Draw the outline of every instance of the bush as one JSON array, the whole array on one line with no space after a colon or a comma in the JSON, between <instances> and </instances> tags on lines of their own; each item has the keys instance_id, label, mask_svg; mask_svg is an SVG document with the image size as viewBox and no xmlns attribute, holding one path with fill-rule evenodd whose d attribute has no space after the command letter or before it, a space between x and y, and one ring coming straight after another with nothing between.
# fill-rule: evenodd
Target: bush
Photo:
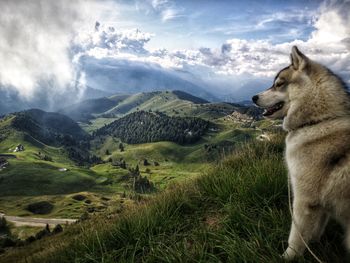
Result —
<instances>
[{"instance_id":1,"label":"bush","mask_svg":"<svg viewBox=\"0 0 350 263\"><path fill-rule=\"evenodd\" d=\"M25 209L35 214L50 214L54 207L53 204L50 203L46 201L39 201L41 202L36 202L28 205Z\"/></svg>"},{"instance_id":2,"label":"bush","mask_svg":"<svg viewBox=\"0 0 350 263\"><path fill-rule=\"evenodd\" d=\"M42 230L37 233L36 232L35 239L37 240L41 239L46 236L50 235L50 231L46 226L46 228Z\"/></svg>"}]
</instances>

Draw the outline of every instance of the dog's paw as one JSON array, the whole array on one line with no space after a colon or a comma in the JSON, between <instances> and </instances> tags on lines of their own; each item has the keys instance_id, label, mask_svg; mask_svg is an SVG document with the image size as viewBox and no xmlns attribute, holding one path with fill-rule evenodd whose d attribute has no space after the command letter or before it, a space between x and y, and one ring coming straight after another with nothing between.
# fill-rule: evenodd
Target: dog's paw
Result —
<instances>
[{"instance_id":1,"label":"dog's paw","mask_svg":"<svg viewBox=\"0 0 350 263\"><path fill-rule=\"evenodd\" d=\"M295 259L297 256L298 258L298 255L294 249L290 247L288 247L286 251L282 254L282 258L287 261L291 261Z\"/></svg>"}]
</instances>

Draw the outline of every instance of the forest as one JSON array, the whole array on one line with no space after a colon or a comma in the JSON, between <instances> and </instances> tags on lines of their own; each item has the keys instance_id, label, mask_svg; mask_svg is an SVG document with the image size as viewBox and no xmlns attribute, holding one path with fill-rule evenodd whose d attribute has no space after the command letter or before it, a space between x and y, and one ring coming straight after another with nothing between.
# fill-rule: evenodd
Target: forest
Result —
<instances>
[{"instance_id":1,"label":"forest","mask_svg":"<svg viewBox=\"0 0 350 263\"><path fill-rule=\"evenodd\" d=\"M180 144L184 144L193 143L199 140L209 127L211 123L200 118L192 117L171 117L159 112L153 112L139 111L130 114L107 125L94 132L93 137L110 135L118 138L124 142L133 144L162 141L171 141Z\"/></svg>"}]
</instances>

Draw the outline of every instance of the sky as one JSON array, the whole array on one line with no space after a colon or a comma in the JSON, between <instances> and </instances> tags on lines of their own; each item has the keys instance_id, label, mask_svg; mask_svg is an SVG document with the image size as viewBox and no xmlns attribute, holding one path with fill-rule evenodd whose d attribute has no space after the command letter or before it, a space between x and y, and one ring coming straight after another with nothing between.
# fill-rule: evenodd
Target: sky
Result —
<instances>
[{"instance_id":1,"label":"sky","mask_svg":"<svg viewBox=\"0 0 350 263\"><path fill-rule=\"evenodd\" d=\"M132 4L128 1L116 1L119 12L110 11L109 18L103 21L112 24L116 27L123 29L142 26L142 30L154 33L154 37L148 46L156 49L160 47L171 49L177 49L181 48L192 49L203 47L216 48L229 39L236 38L251 40L268 39L275 43L294 40L296 38L307 39L313 28L311 21L320 2L307 0L303 1L233 1L185 0L175 1L155 0L153 1L136 1Z\"/></svg>"},{"instance_id":2,"label":"sky","mask_svg":"<svg viewBox=\"0 0 350 263\"><path fill-rule=\"evenodd\" d=\"M350 84L350 0L339 1L293 0L288 1L266 0L238 1L210 0L78 0L74 1L62 0L53 1L37 0L0 0L0 7L2 14L0 21L0 89L15 91L22 97L29 100L43 91L53 96L73 89L81 97L88 86L111 93L145 91L160 89L178 89L182 87L193 94L225 100L238 101L248 99L251 95L264 89L272 83L273 77L279 69L289 64L289 54L292 46L297 45L299 49L311 58L327 66L342 77L346 82Z\"/></svg>"}]
</instances>

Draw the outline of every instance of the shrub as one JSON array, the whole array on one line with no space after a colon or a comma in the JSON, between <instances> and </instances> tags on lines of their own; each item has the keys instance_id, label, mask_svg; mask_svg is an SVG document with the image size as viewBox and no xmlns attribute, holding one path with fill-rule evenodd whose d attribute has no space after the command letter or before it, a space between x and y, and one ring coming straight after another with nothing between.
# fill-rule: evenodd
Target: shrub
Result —
<instances>
[{"instance_id":1,"label":"shrub","mask_svg":"<svg viewBox=\"0 0 350 263\"><path fill-rule=\"evenodd\" d=\"M41 202L36 202L28 205L25 209L35 214L50 214L54 207L54 205L46 201L39 201Z\"/></svg>"},{"instance_id":2,"label":"shrub","mask_svg":"<svg viewBox=\"0 0 350 263\"><path fill-rule=\"evenodd\" d=\"M77 201L82 201L86 199L86 196L79 194L75 194L77 195L72 196L72 200L73 199Z\"/></svg>"}]
</instances>

